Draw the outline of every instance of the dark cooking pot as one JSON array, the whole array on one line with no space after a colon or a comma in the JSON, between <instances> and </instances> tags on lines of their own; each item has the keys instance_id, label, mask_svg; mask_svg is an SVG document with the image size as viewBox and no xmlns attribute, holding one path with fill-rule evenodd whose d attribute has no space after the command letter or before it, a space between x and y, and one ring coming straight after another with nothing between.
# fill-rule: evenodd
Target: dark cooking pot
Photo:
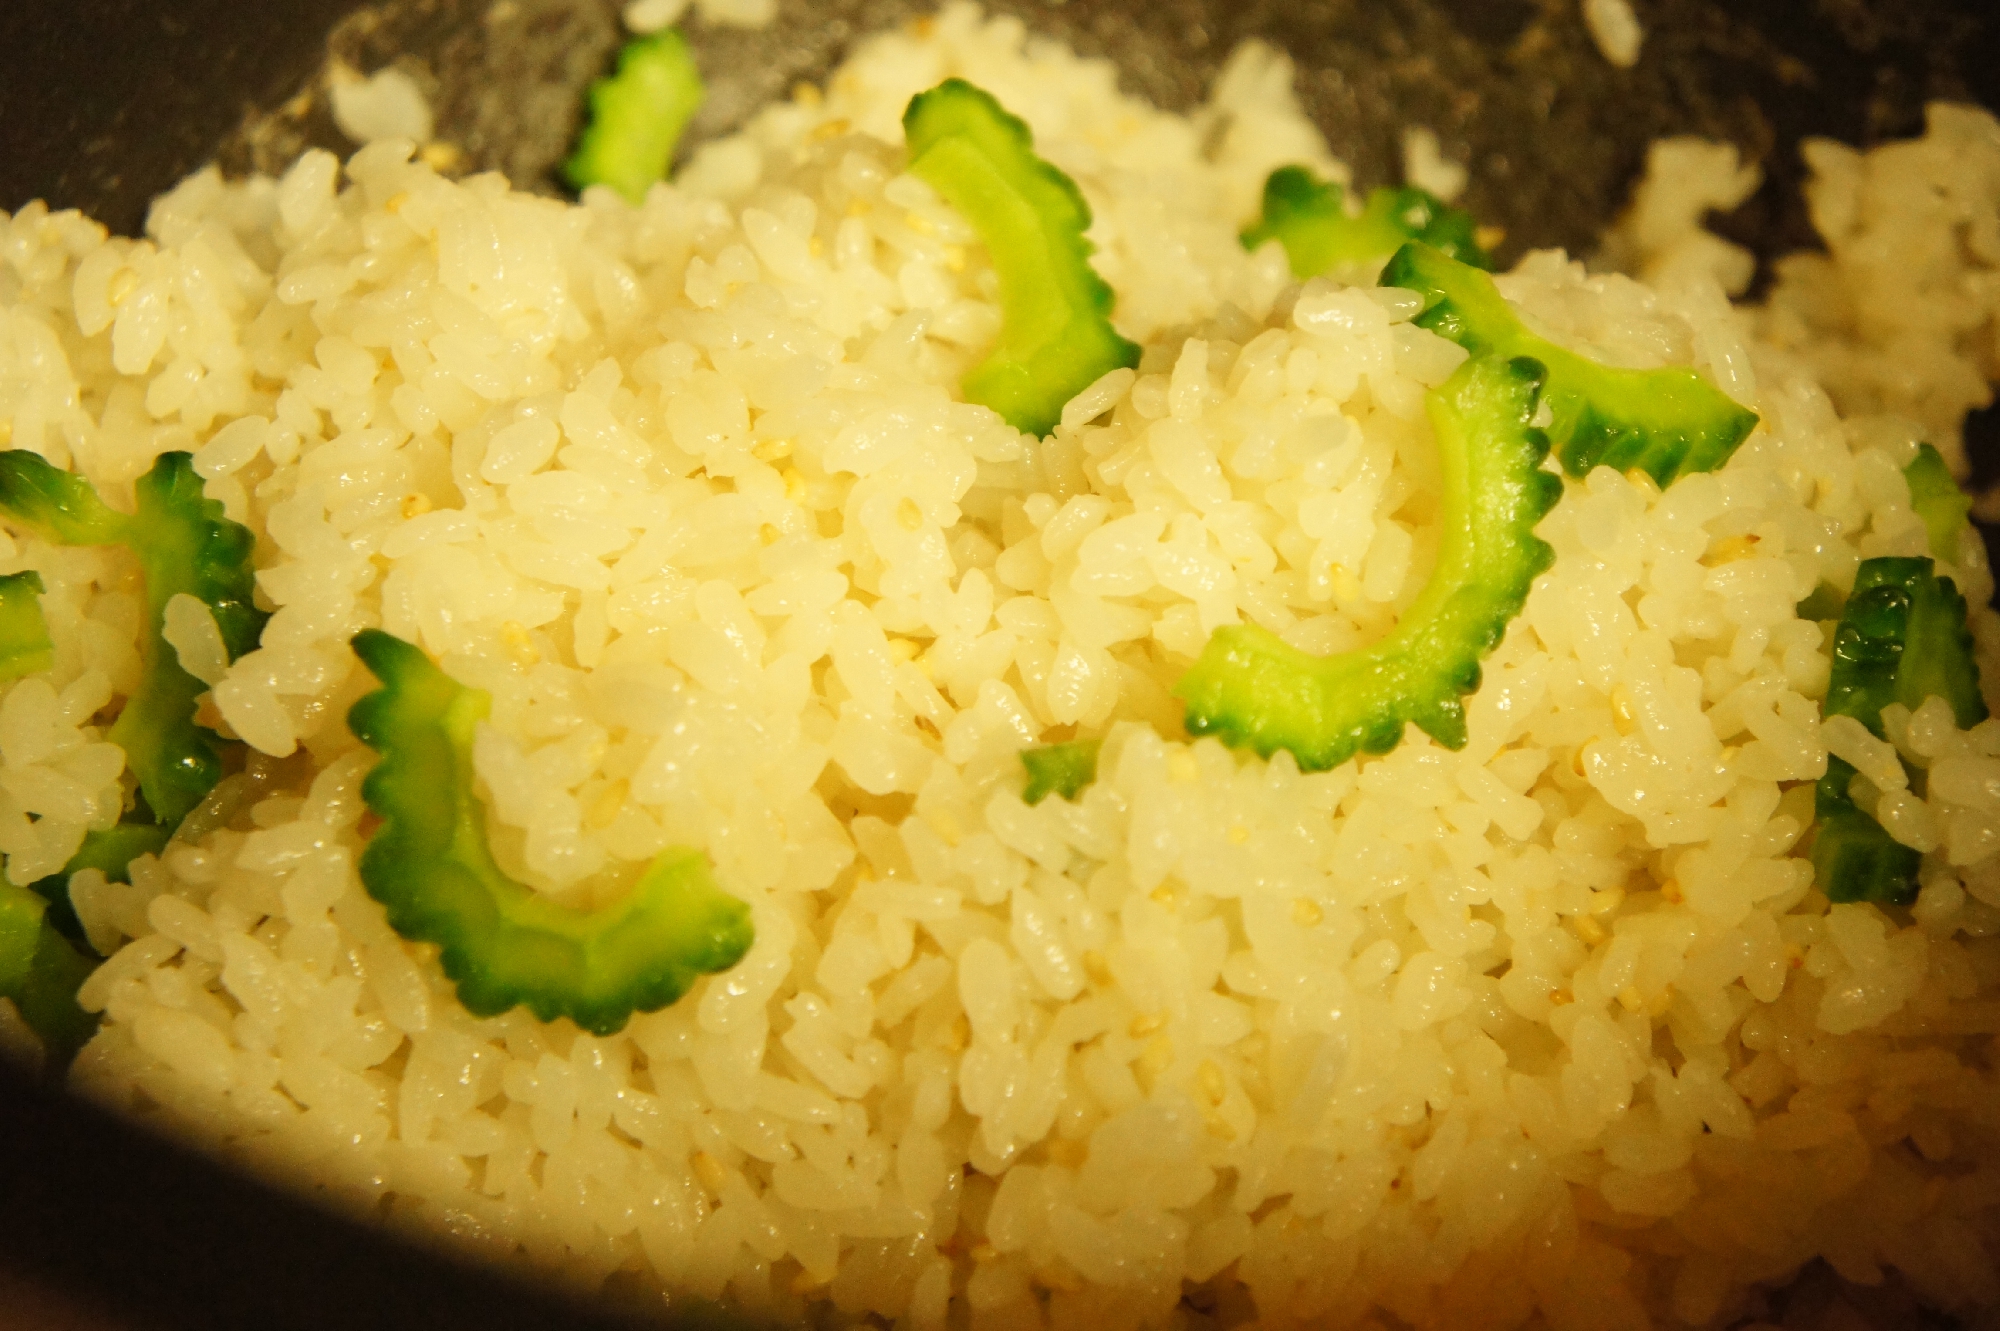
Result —
<instances>
[{"instance_id":1,"label":"dark cooking pot","mask_svg":"<svg viewBox=\"0 0 2000 1331\"><path fill-rule=\"evenodd\" d=\"M1800 137L1820 133L1862 144L1919 131L1925 100L1956 97L2000 107L2000 11L1988 0L1635 0L1648 36L1637 68L1616 70L1590 44L1575 0L990 0L1087 52L1112 55L1131 87L1170 107L1192 104L1235 42L1258 33L1297 56L1303 100L1365 186L1395 179L1403 123L1427 124L1473 173L1467 206L1507 230L1502 260L1545 244L1587 253L1626 195L1651 138L1679 132L1731 138L1766 167L1764 189L1717 226L1766 260L1813 241L1798 192ZM136 231L150 197L217 155L230 169L278 169L304 145L345 148L318 91L330 51L365 72L397 60L422 82L466 169L503 168L520 184L544 188L572 132L581 85L604 66L619 34L612 0L394 0L363 10L352 0L0 0L0 210L37 198L84 209L119 231ZM0 1062L0 1327L575 1327L623 1324L620 1314L574 1310L547 1293L461 1266L283 1197L25 1079ZM926 7L910 0L784 0L778 24L766 32L692 30L711 94L695 132L723 132L796 81L824 75L856 37ZM2000 432L1990 411L1967 425L1981 480L2000 470ZM685 1308L670 1320L687 1326L715 1319Z\"/></svg>"}]
</instances>

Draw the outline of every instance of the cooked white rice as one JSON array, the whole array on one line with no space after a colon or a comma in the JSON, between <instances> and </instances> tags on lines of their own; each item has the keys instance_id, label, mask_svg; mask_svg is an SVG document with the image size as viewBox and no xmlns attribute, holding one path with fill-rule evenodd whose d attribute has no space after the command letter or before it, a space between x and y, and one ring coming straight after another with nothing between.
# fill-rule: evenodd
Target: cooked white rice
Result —
<instances>
[{"instance_id":1,"label":"cooked white rice","mask_svg":"<svg viewBox=\"0 0 2000 1331\"><path fill-rule=\"evenodd\" d=\"M1644 38L1644 30L1629 0L1582 0L1583 19L1594 43L1605 60L1619 68L1629 68L1637 64Z\"/></svg>"},{"instance_id":2,"label":"cooked white rice","mask_svg":"<svg viewBox=\"0 0 2000 1331\"><path fill-rule=\"evenodd\" d=\"M1940 702L1887 717L1893 747L1819 719L1827 643L1793 604L1870 556L1924 552L1900 470L1923 438L1956 457L1963 409L1987 398L2000 310L2000 126L1982 111L1937 107L1926 139L1869 153L1815 146L1813 201L1830 253L1792 261L1767 310L1734 311L1674 190L1738 189L1735 162L1691 153L1626 240L1659 288L1536 253L1501 284L1552 335L1621 364L1693 363L1764 419L1727 468L1659 489L1605 469L1574 483L1540 530L1559 555L1488 665L1462 752L1425 740L1316 776L1184 739L1169 688L1216 626L1252 620L1317 653L1379 637L1419 588L1435 555L1436 467L1421 400L1464 353L1412 324L1408 293L1289 281L1282 254L1236 244L1269 169L1296 160L1338 174L1273 50L1239 50L1206 109L1182 119L1118 93L1111 70L961 7L866 44L823 91L772 108L635 209L602 192L574 207L432 172L398 142L238 184L203 171L156 204L143 242L34 205L0 219L0 438L83 472L115 498L164 450L191 449L211 495L259 533L260 588L275 611L258 650L230 666L198 605L176 608L169 634L251 759L125 887L81 874L72 895L106 962L82 996L106 1017L72 1084L334 1202L595 1284L611 1276L794 1319L817 1305L910 1328L1732 1325L1815 1257L1861 1285L1893 1272L1941 1309L1993 1308L2000 1177L2000 719L1961 733ZM370 624L416 640L495 702L475 754L501 863L562 902L610 899L665 845L698 845L756 918L742 965L611 1038L458 1008L430 950L400 942L355 877L368 753L343 722L369 681L345 641ZM994 275L968 225L902 169L898 116L909 95L956 73L1018 110L1096 209L1097 264L1145 361L1098 381L1037 444L952 390L998 326ZM58 664L0 697L0 850L16 883L46 875L120 808L122 756L99 723L137 677L141 598L129 558L0 534L0 571L41 571ZM1827 904L1797 850L1829 750L1874 777L1883 825L1926 855L1914 909ZM1097 782L1076 802L1022 803L1018 749L1081 732L1108 734ZM1993 581L1970 533L1949 572L1982 608ZM1989 683L2000 683L2000 618L1974 616Z\"/></svg>"}]
</instances>

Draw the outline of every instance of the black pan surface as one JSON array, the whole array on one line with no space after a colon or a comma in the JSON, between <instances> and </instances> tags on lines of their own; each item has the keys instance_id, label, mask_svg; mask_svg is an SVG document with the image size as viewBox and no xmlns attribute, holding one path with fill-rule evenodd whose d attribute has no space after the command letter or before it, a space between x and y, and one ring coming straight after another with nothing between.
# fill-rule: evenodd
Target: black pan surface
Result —
<instances>
[{"instance_id":1,"label":"black pan surface","mask_svg":"<svg viewBox=\"0 0 2000 1331\"><path fill-rule=\"evenodd\" d=\"M1723 225L1764 257L1813 242L1798 195L1800 137L1825 134L1862 145L1919 131L1926 100L2000 101L2000 13L1981 0L1637 0L1648 39L1636 68L1615 69L1593 47L1573 0L993 0L987 7L1117 63L1129 87L1170 108L1192 105L1238 40L1261 35L1295 54L1304 103L1364 186L1396 181L1401 127L1426 124L1473 174L1467 206L1508 232L1503 257L1548 244L1585 254L1624 202L1650 140L1679 132L1731 139L1766 167L1767 185ZM85 0L15 0L0 9L0 208L39 198L84 209L119 232L137 231L148 199L218 154L227 168L279 170L306 145L346 150L322 95L329 56L365 73L398 62L425 87L464 170L501 169L520 185L545 187L574 130L581 87L603 68L619 36L615 0ZM932 8L922 0L780 0L778 21L768 30L693 29L710 95L693 131L723 133L799 81L823 78L858 37Z\"/></svg>"},{"instance_id":2,"label":"black pan surface","mask_svg":"<svg viewBox=\"0 0 2000 1331\"><path fill-rule=\"evenodd\" d=\"M1087 52L1112 56L1128 86L1171 108L1192 105L1236 42L1258 34L1293 52L1305 104L1364 187L1398 180L1402 126L1427 124L1473 175L1466 205L1507 232L1501 259L1548 244L1587 254L1624 202L1652 139L1682 132L1730 139L1765 167L1765 187L1716 226L1763 261L1813 242L1800 194L1799 139L1823 134L1861 145L1920 131L1925 101L1958 98L2000 107L2000 5L1972 0L1634 0L1648 37L1637 68L1615 69L1593 47L1572 0L995 0L989 4ZM136 233L150 198L210 159L233 171L280 169L306 145L346 151L324 97L330 59L366 74L394 61L424 86L462 170L503 169L519 185L544 189L572 134L582 86L603 69L619 36L612 0L266 0L0 0L0 210L37 198L85 210L119 232ZM575 1307L546 1291L442 1258L254 1183L0 1066L0 1328L605 1328L647 1321L712 1326L702 1309ZM726 133L760 104L830 70L858 37L931 7L908 0L781 0L779 23L763 32L693 28L691 36L711 92L694 133ZM2000 416L1989 408L1966 427L1977 480L2000 475ZM1890 1292L1875 1297L1870 1319L1882 1326L1948 1326ZM1824 1272L1810 1272L1767 1311L1773 1322L1824 1292Z\"/></svg>"}]
</instances>

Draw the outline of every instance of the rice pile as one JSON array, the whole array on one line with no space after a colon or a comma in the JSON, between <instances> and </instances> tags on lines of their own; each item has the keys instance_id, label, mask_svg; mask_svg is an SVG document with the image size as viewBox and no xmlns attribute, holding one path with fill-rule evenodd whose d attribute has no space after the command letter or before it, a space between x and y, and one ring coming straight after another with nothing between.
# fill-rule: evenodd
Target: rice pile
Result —
<instances>
[{"instance_id":1,"label":"rice pile","mask_svg":"<svg viewBox=\"0 0 2000 1331\"><path fill-rule=\"evenodd\" d=\"M1412 324L1409 293L1289 281L1282 254L1237 246L1267 171L1294 160L1337 174L1272 50L1238 51L1205 110L1180 119L1118 93L1112 71L958 6L865 45L828 86L772 108L634 209L602 193L575 207L435 174L395 143L239 184L202 172L156 203L144 242L32 205L0 223L0 432L122 496L161 450L191 449L210 493L259 533L260 588L275 611L259 650L229 666L204 615L180 616L173 641L250 757L128 887L83 874L72 893L105 963L83 993L106 1017L73 1085L344 1206L578 1278L719 1299L758 1314L928 1328L1705 1326L1756 1320L1764 1295L1816 1257L1862 1285L1893 1272L1941 1309L1993 1307L2000 1178L2000 719L1960 732L1941 701L1887 715L1891 743L1819 719L1827 643L1794 603L1869 557L1926 550L1900 471L1923 438L1956 455L1962 409L1986 398L2000 310L2000 124L1941 107L1925 140L1868 154L1817 148L1814 204L1830 253L1793 261L1768 309L1736 312L1704 262L1667 265L1659 290L1538 253L1501 284L1549 334L1621 365L1695 364L1764 419L1728 467L1667 489L1604 469L1576 483L1540 529L1559 554L1488 666L1459 753L1412 732L1397 751L1315 776L1184 739L1169 689L1215 627L1248 619L1318 653L1365 644L1392 626L1434 562L1438 480L1422 399L1464 353ZM739 967L611 1038L458 1008L429 951L400 942L355 877L368 753L343 722L370 682L345 639L379 623L495 698L475 755L501 864L560 902L613 900L663 846L697 845L755 914L756 944ZM953 392L998 328L995 276L968 225L901 169L899 114L909 95L957 73L1021 113L1096 209L1097 263L1145 360L1090 387L1039 444ZM100 738L108 704L135 684L142 601L130 558L0 536L0 570L40 570L59 660L0 697L0 850L16 883L46 875L120 806L121 753ZM1829 751L1870 778L1864 803L1925 861L1915 907L1828 906L1798 851ZM1107 735L1097 781L1075 802L1022 803L1018 749L1082 733ZM1970 534L1948 571L1981 608L1994 584ZM1633 242L1639 263L1692 239L1698 206ZM1977 611L1988 685L2000 684L2000 618Z\"/></svg>"}]
</instances>

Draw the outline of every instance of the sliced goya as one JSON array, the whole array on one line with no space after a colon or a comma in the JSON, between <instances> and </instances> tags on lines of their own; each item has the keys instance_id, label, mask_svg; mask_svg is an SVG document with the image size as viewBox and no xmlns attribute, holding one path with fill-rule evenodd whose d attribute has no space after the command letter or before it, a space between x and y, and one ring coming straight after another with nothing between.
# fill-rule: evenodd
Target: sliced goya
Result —
<instances>
[{"instance_id":1,"label":"sliced goya","mask_svg":"<svg viewBox=\"0 0 2000 1331\"><path fill-rule=\"evenodd\" d=\"M1944 698L1962 729L1987 718L1965 601L1950 578L1936 577L1932 559L1920 557L1881 557L1862 562L1834 635L1830 678L1823 713L1856 719L1880 738L1883 734L1882 709L1893 702L1914 710L1932 696ZM1817 884L1830 900L1907 904L1917 893L1921 854L1897 841L1851 798L1856 769L1839 758L1829 758L1828 770L1815 789L1816 832L1811 854Z\"/></svg>"},{"instance_id":2,"label":"sliced goya","mask_svg":"<svg viewBox=\"0 0 2000 1331\"><path fill-rule=\"evenodd\" d=\"M1960 534L1966 526L1972 500L1958 485L1941 455L1932 445L1920 444L1916 458L1903 471L1910 492L1912 507L1926 527L1928 545L1933 556L1941 562L1957 563Z\"/></svg>"},{"instance_id":3,"label":"sliced goya","mask_svg":"<svg viewBox=\"0 0 2000 1331\"><path fill-rule=\"evenodd\" d=\"M1857 769L1840 759L1829 757L1827 771L1814 788L1816 829L1810 853L1816 884L1831 902L1841 903L1867 901L1891 905L1908 905L1917 895L1921 853L1896 841L1877 821L1854 802L1850 792Z\"/></svg>"},{"instance_id":4,"label":"sliced goya","mask_svg":"<svg viewBox=\"0 0 2000 1331\"><path fill-rule=\"evenodd\" d=\"M614 74L594 81L587 94L587 123L563 169L566 180L579 191L593 184L607 184L633 203L641 203L650 185L665 179L681 135L703 100L705 89L691 52L679 31L670 28L629 42L621 49Z\"/></svg>"},{"instance_id":5,"label":"sliced goya","mask_svg":"<svg viewBox=\"0 0 2000 1331\"><path fill-rule=\"evenodd\" d=\"M490 695L454 681L418 647L380 630L365 630L352 640L353 650L383 686L359 700L348 714L351 731L382 758L363 783L364 800L382 820L358 863L363 885L386 908L389 924L404 938L439 945L443 967L467 1010L485 1017L522 1004L544 1021L566 1016L588 1031L606 1035L622 1029L633 1012L655 1011L676 1001L701 974L723 971L739 961L754 938L749 907L716 886L704 854L681 846L662 851L623 900L589 911L556 904L508 876L493 859L485 833L485 811L474 789L472 750L475 729L490 711Z\"/></svg>"},{"instance_id":6,"label":"sliced goya","mask_svg":"<svg viewBox=\"0 0 2000 1331\"><path fill-rule=\"evenodd\" d=\"M47 918L48 905L36 894L0 878L0 997L10 1000L31 1030L40 1038L49 1069L60 1070L89 1039L99 1020L76 1003L77 990L96 965L61 936Z\"/></svg>"},{"instance_id":7,"label":"sliced goya","mask_svg":"<svg viewBox=\"0 0 2000 1331\"><path fill-rule=\"evenodd\" d=\"M33 569L0 578L0 682L48 670L54 665L54 647L39 599L45 588L41 578Z\"/></svg>"},{"instance_id":8,"label":"sliced goya","mask_svg":"<svg viewBox=\"0 0 2000 1331\"><path fill-rule=\"evenodd\" d=\"M1450 257L1482 269L1491 269L1491 260L1475 238L1475 225L1469 213L1450 207L1429 192L1415 187L1371 190L1359 215L1348 214L1343 187L1337 182L1319 180L1306 168L1294 165L1273 170L1263 189L1261 218L1241 234L1241 244L1252 251L1273 238L1282 244L1294 276L1302 279L1361 264L1381 262L1410 240L1421 240Z\"/></svg>"},{"instance_id":9,"label":"sliced goya","mask_svg":"<svg viewBox=\"0 0 2000 1331\"><path fill-rule=\"evenodd\" d=\"M1982 694L1965 598L1950 578L1935 576L1933 560L1923 557L1882 557L1862 561L1834 636L1829 684L1823 707L1825 716L1850 715L1879 737L1883 734L1881 709L1894 702L1915 710L1930 696L1941 696L1951 707L1960 728L1969 728L1989 714Z\"/></svg>"},{"instance_id":10,"label":"sliced goya","mask_svg":"<svg viewBox=\"0 0 2000 1331\"><path fill-rule=\"evenodd\" d=\"M141 646L142 678L105 737L122 748L152 816L162 825L174 827L219 780L223 770L213 734L194 722L196 701L208 686L185 671L162 632L166 605L177 594L193 595L211 610L232 660L256 646L266 615L254 606L253 533L226 517L220 504L205 497L189 453L164 453L135 485L136 509L129 517L107 506L83 477L55 468L31 451L0 451L0 514L56 544L125 546L138 558L144 577L149 621Z\"/></svg>"},{"instance_id":11,"label":"sliced goya","mask_svg":"<svg viewBox=\"0 0 2000 1331\"><path fill-rule=\"evenodd\" d=\"M1561 495L1562 480L1542 467L1550 442L1533 424L1544 367L1530 358L1478 357L1468 362L1426 399L1443 471L1443 519L1437 561L1430 579L1389 636L1370 647L1322 658L1303 652L1259 626L1243 625L1217 629L1196 665L1176 686L1190 734L1214 734L1264 755L1288 749L1306 770L1331 769L1359 752L1382 753L1394 747L1412 722L1446 747L1461 748L1466 739L1462 697L1479 686L1482 659L1499 641L1554 552L1533 530Z\"/></svg>"},{"instance_id":12,"label":"sliced goya","mask_svg":"<svg viewBox=\"0 0 2000 1331\"><path fill-rule=\"evenodd\" d=\"M1683 475L1720 468L1755 427L1759 418L1688 367L1666 367L1642 370L1605 366L1529 332L1488 275L1417 241L1399 249L1382 272L1381 283L1406 288L1424 297L1425 309L1414 322L1464 346L1472 355L1531 356L1548 368L1544 396L1553 416L1547 431L1565 471L1579 478L1601 464L1620 471L1641 470L1664 487Z\"/></svg>"},{"instance_id":13,"label":"sliced goya","mask_svg":"<svg viewBox=\"0 0 2000 1331\"><path fill-rule=\"evenodd\" d=\"M1032 807L1052 793L1071 801L1095 779L1098 755L1103 741L1097 739L1086 739L1022 750L1019 755L1028 777L1023 793L1023 801Z\"/></svg>"},{"instance_id":14,"label":"sliced goya","mask_svg":"<svg viewBox=\"0 0 2000 1331\"><path fill-rule=\"evenodd\" d=\"M1070 177L1034 153L1030 129L984 90L955 77L911 99L903 118L911 174L925 181L979 232L999 278L1002 327L997 346L962 382L965 399L992 408L1019 431L1044 436L1055 428L1065 404L1104 373L1137 364L1140 348L1117 333L1110 321L1114 294L1088 263L1092 248L1083 235L1092 220L1088 205Z\"/></svg>"}]
</instances>

